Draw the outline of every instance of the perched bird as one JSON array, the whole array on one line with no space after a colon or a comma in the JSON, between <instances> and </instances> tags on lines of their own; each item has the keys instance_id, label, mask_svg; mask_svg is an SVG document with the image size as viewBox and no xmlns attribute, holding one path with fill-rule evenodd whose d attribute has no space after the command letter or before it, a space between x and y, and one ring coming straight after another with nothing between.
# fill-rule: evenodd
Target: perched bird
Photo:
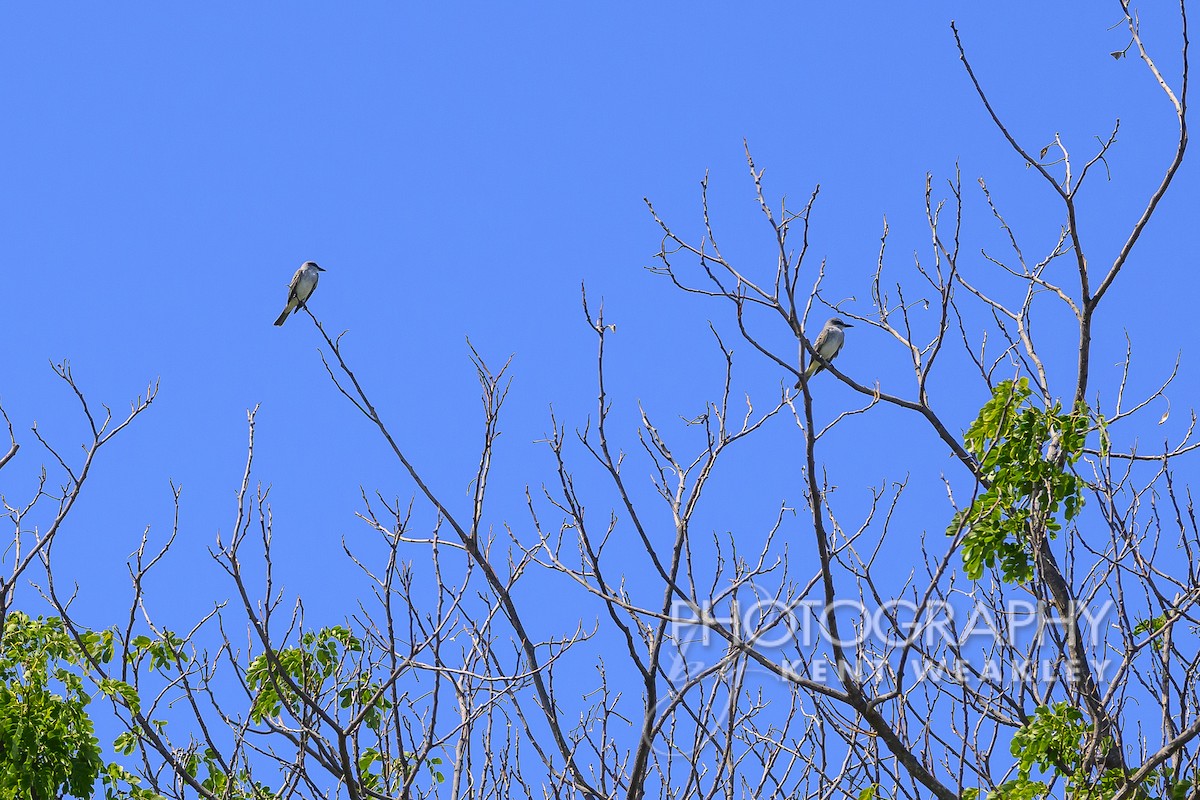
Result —
<instances>
[{"instance_id":1,"label":"perched bird","mask_svg":"<svg viewBox=\"0 0 1200 800\"><path fill-rule=\"evenodd\" d=\"M317 286L319 274L325 270L312 261L306 261L296 272L290 282L287 303L283 311L273 325L282 326L290 314L304 306Z\"/></svg>"},{"instance_id":2,"label":"perched bird","mask_svg":"<svg viewBox=\"0 0 1200 800\"><path fill-rule=\"evenodd\" d=\"M844 342L844 328L855 327L837 317L833 317L828 320L818 335L813 345L814 350L826 361L832 361L842 349ZM820 372L824 367L820 360L812 358L802 378L796 382L795 388L799 388L803 382Z\"/></svg>"}]
</instances>

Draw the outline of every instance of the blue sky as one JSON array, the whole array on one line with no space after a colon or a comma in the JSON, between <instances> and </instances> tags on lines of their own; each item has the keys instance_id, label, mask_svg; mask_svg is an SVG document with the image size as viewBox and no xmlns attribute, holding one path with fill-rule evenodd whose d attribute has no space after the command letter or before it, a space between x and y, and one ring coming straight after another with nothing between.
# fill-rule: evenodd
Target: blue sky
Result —
<instances>
[{"instance_id":1,"label":"blue sky","mask_svg":"<svg viewBox=\"0 0 1200 800\"><path fill-rule=\"evenodd\" d=\"M1107 55L1126 44L1115 4L671 4L272 4L8 6L0 30L3 178L0 182L0 397L19 432L33 424L70 453L82 438L80 417L46 362L68 358L87 397L120 410L152 380L162 380L156 405L101 458L95 480L57 549L65 573L85 580L79 601L99 627L123 606L124 561L147 524L160 536L170 523L170 479L184 486L181 541L160 579L160 612L189 620L229 593L205 550L231 524L246 439L245 410L259 403L257 478L271 485L283 583L335 620L349 611L331 585L342 537L360 536L359 487L407 498L412 490L375 436L326 380L307 317L273 328L292 271L307 258L327 268L311 306L331 330L347 330L346 351L384 415L439 491L465 505L480 435L478 395L465 338L496 366L512 354L514 383L497 468L494 520L523 521L521 488L552 478L544 445L551 403L568 426L582 425L594 408L594 343L579 306L581 282L619 328L611 343L615 423L634 449L637 401L663 421L697 414L720 388L721 364L706 328L711 318L737 350L739 389L767 403L786 377L737 341L728 308L684 296L646 272L661 239L642 198L683 231L699 232L699 180L709 171L713 214L730 254L772 270L771 236L758 214L742 151L746 138L773 194L798 204L820 183L811 250L829 263L828 293L865 312L884 214L891 224L889 257L897 275L911 276L912 253L929 254L922 202L926 171L943 187L958 163L968 192L983 175L1038 256L1056 235L1060 217L1045 188L1012 154L987 119L958 61L948 22L955 17L978 73L1016 135L1036 150L1060 132L1073 152L1086 153L1123 118L1109 183L1097 180L1083 202L1086 241L1098 262L1110 261L1171 153L1173 116L1142 65ZM1198 375L1188 356L1197 271L1177 232L1193 222L1198 199L1195 161L1186 166L1101 316L1096 386L1111 388L1127 331L1143 358L1133 379L1142 388L1162 379L1180 348L1185 354L1168 433L1179 433ZM798 434L783 421L776 435L731 460L710 514L712 527L755 535L781 501L799 505ZM913 469L909 453L946 458L917 420L883 410L832 439L824 457L848 501ZM881 336L855 330L838 364L852 376L910 390ZM24 451L4 473L3 493L23 496L45 457L23 432ZM963 395L951 373L936 387L956 424L967 425L983 395ZM977 193L971 194L968 252L999 240ZM1148 18L1147 34L1169 75L1178 53L1168 25ZM1067 365L1075 342L1059 315L1045 346ZM825 418L858 400L827 380ZM945 498L934 475L914 497ZM910 524L938 532L950 513ZM752 490L761 501L748 510L737 502Z\"/></svg>"}]
</instances>

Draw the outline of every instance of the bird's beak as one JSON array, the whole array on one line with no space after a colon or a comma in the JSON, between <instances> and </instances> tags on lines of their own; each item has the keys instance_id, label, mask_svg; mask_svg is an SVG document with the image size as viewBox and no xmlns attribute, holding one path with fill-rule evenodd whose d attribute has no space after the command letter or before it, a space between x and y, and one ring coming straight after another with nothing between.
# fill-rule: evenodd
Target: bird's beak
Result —
<instances>
[{"instance_id":1,"label":"bird's beak","mask_svg":"<svg viewBox=\"0 0 1200 800\"><path fill-rule=\"evenodd\" d=\"M326 271L325 269L319 266L314 264L314 267L319 271Z\"/></svg>"},{"instance_id":2,"label":"bird's beak","mask_svg":"<svg viewBox=\"0 0 1200 800\"><path fill-rule=\"evenodd\" d=\"M854 327L854 325L847 323L843 323L842 327Z\"/></svg>"}]
</instances>

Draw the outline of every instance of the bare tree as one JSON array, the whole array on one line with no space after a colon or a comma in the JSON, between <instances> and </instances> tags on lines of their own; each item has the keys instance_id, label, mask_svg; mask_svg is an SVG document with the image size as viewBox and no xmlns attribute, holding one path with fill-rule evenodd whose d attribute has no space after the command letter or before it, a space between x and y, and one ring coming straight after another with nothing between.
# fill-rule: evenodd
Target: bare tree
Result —
<instances>
[{"instance_id":1,"label":"bare tree","mask_svg":"<svg viewBox=\"0 0 1200 800\"><path fill-rule=\"evenodd\" d=\"M1035 256L984 180L965 192L960 174L924 185L930 248L899 281L893 277L885 222L876 269L863 280L868 307L824 296L825 267L808 255L817 188L799 209L772 198L747 145L747 167L777 255L774 270L738 264L720 249L705 177L697 231L689 234L647 203L663 234L654 271L689 295L721 304L736 335L713 323L711 351L724 387L699 416L664 424L642 408L636 441L613 429L605 345L615 328L584 292L583 316L596 338L596 410L575 429L553 417L546 441L555 472L526 489L527 519L492 520L485 504L509 378L472 351L482 393L481 445L470 496L464 503L439 496L369 393L341 343L311 313L328 378L388 448L415 488L407 502L364 489L359 516L376 539L342 547L372 586L337 626L309 626L302 603L275 586L269 493L254 481L254 411L231 533L210 550L234 596L185 633L158 625L144 581L174 543L143 544L131 561L132 603L109 658L89 648L88 674L110 697L146 786L163 797L714 797L1176 797L1197 791L1200 724L1197 556L1200 540L1190 491L1177 482L1176 464L1194 449L1195 416L1181 440L1139 453L1136 433L1175 379L1174 370L1149 397L1127 398L1131 349L1115 387L1092 379L1096 315L1176 176L1187 146L1188 48L1186 7L1180 3L1181 72L1167 79L1143 42L1136 12L1119 0L1130 44L1176 114L1179 135L1158 183L1115 254L1091 253L1082 242L1079 197L1115 153L1118 125L1079 163L1059 136L1040 150L1018 141L990 100L955 26L951 31L967 75L1018 166L1034 170L1060 206L1059 235L1050 250ZM702 520L722 463L748 439L795 434L806 509L802 517L781 497L765 534L712 533ZM953 457L954 474L916 462L906 478L870 488L867 508L840 507L825 457L832 435L889 409L902 413ZM120 426L92 423L94 441L80 470L50 451L69 481L49 532L30 534L21 523L31 506L54 497L40 488L32 504L6 507L16 527L16 556L0 596L8 609L18 579L35 559L45 568L44 595L81 644L89 628L54 580L52 535L73 504L96 450L148 406L152 391ZM896 388L822 360L806 333L826 309L879 334L911 369L912 383ZM883 555L914 482L945 485L947 505L923 510L936 535L915 540L913 572L898 579ZM733 336L779 370L779 390L764 404L736 391ZM1049 313L1066 314L1079 331L1069 398L1054 395L1061 350L1037 336L1034 322ZM936 390L970 375L984 407L965 433ZM536 613L548 586L581 610L578 626L546 631ZM800 377L814 358L860 402L840 407ZM989 218L1007 249L965 245L964 216Z\"/></svg>"}]
</instances>

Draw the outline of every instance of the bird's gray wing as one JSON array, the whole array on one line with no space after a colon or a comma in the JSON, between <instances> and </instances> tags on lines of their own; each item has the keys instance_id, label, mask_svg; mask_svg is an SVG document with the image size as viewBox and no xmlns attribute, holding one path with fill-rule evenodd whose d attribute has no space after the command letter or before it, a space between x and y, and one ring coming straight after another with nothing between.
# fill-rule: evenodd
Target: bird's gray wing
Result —
<instances>
[{"instance_id":1,"label":"bird's gray wing","mask_svg":"<svg viewBox=\"0 0 1200 800\"><path fill-rule=\"evenodd\" d=\"M799 388L802 381L818 373L824 368L822 362L814 355L810 355L808 365L800 379L796 382L795 387ZM815 340L812 344L813 349L816 353L820 353L829 336L830 327L827 324L820 332Z\"/></svg>"},{"instance_id":2,"label":"bird's gray wing","mask_svg":"<svg viewBox=\"0 0 1200 800\"><path fill-rule=\"evenodd\" d=\"M289 284L288 299L289 305L293 299L298 299L297 294L302 275L304 271L304 267L302 265L295 273Z\"/></svg>"},{"instance_id":3,"label":"bird's gray wing","mask_svg":"<svg viewBox=\"0 0 1200 800\"><path fill-rule=\"evenodd\" d=\"M832 329L829 326L825 326L820 332L813 344L813 349L817 352L823 355L822 350L823 346L827 343Z\"/></svg>"}]
</instances>

